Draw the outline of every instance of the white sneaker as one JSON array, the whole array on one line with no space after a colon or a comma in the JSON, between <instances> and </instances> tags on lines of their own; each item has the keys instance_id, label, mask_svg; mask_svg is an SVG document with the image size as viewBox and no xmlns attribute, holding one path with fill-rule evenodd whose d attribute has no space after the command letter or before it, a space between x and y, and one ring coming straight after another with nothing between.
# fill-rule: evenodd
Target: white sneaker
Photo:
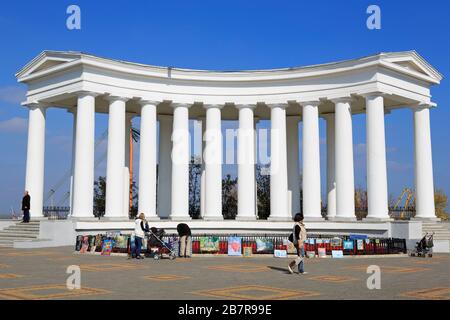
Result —
<instances>
[{"instance_id":1,"label":"white sneaker","mask_svg":"<svg viewBox=\"0 0 450 320\"><path fill-rule=\"evenodd\" d=\"M293 274L294 272L291 267L292 266L288 265L288 270L290 274Z\"/></svg>"},{"instance_id":2,"label":"white sneaker","mask_svg":"<svg viewBox=\"0 0 450 320\"><path fill-rule=\"evenodd\" d=\"M301 275L305 275L309 273L305 271L301 273L298 273Z\"/></svg>"}]
</instances>

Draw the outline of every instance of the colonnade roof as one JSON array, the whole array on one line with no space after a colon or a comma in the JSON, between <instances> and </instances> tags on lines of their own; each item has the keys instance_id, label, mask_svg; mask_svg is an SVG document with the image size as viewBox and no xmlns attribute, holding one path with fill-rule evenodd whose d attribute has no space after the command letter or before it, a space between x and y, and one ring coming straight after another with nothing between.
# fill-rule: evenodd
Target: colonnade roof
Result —
<instances>
[{"instance_id":1,"label":"colonnade roof","mask_svg":"<svg viewBox=\"0 0 450 320\"><path fill-rule=\"evenodd\" d=\"M77 93L81 91L89 91L98 94L96 105L96 112L107 112L108 104L104 97L108 95L122 95L130 99L127 105L127 112L139 113L139 99L158 101L161 105L157 113L168 114L172 113L171 103L187 103L193 105L190 114L194 117L201 117L205 113L201 105L212 104L232 105L241 104L257 104L255 115L260 118L270 118L269 104L286 104L288 115L300 115L303 101L320 100L319 112L323 114L333 111L333 99L343 97L354 97L353 113L364 112L364 95L371 92L378 92L385 95L385 107L389 110L410 105L431 103L430 87L441 82L443 76L415 51L381 53L356 59L299 67L258 70L224 71L202 70L155 66L105 58L77 51L43 51L22 68L16 75L18 81L27 85L27 100L22 104L40 103L62 108L76 107ZM237 118L237 108L224 108L223 118L232 120Z\"/></svg>"}]
</instances>

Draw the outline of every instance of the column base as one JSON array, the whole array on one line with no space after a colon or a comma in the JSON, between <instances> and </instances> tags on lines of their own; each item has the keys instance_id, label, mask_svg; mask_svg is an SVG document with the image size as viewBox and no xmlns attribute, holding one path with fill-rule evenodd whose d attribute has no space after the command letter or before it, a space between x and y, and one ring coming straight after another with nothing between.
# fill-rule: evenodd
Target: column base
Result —
<instances>
[{"instance_id":1,"label":"column base","mask_svg":"<svg viewBox=\"0 0 450 320\"><path fill-rule=\"evenodd\" d=\"M67 218L72 220L75 221L86 221L88 222L99 221L104 218L92 217L76 217L72 216L69 218Z\"/></svg>"},{"instance_id":2,"label":"column base","mask_svg":"<svg viewBox=\"0 0 450 320\"><path fill-rule=\"evenodd\" d=\"M440 222L441 220L440 218L436 217L415 217L410 219L411 221L415 221L432 222Z\"/></svg>"},{"instance_id":3,"label":"column base","mask_svg":"<svg viewBox=\"0 0 450 320\"><path fill-rule=\"evenodd\" d=\"M203 220L206 221L222 221L224 220L223 216L219 217L203 217Z\"/></svg>"},{"instance_id":4,"label":"column base","mask_svg":"<svg viewBox=\"0 0 450 320\"><path fill-rule=\"evenodd\" d=\"M276 221L283 222L292 222L293 220L293 218L289 217L270 217L270 215L267 219L267 221L273 221L278 222Z\"/></svg>"},{"instance_id":5,"label":"column base","mask_svg":"<svg viewBox=\"0 0 450 320\"><path fill-rule=\"evenodd\" d=\"M328 218L328 221L333 222L355 222L357 221L356 217L341 217L335 216L337 217L332 217Z\"/></svg>"},{"instance_id":6,"label":"column base","mask_svg":"<svg viewBox=\"0 0 450 320\"><path fill-rule=\"evenodd\" d=\"M160 217L156 216L152 216L150 217L146 217L146 220L151 221L160 221L161 219Z\"/></svg>"},{"instance_id":7,"label":"column base","mask_svg":"<svg viewBox=\"0 0 450 320\"><path fill-rule=\"evenodd\" d=\"M251 216L245 217L247 216L242 217L236 216L235 220L240 221L255 221L257 220L256 216Z\"/></svg>"},{"instance_id":8,"label":"column base","mask_svg":"<svg viewBox=\"0 0 450 320\"><path fill-rule=\"evenodd\" d=\"M367 217L362 219L363 222L389 222L394 221L394 219L389 217L384 218L382 217Z\"/></svg>"},{"instance_id":9,"label":"column base","mask_svg":"<svg viewBox=\"0 0 450 320\"><path fill-rule=\"evenodd\" d=\"M304 220L302 221L307 222L321 222L325 220L323 217L304 217Z\"/></svg>"},{"instance_id":10,"label":"column base","mask_svg":"<svg viewBox=\"0 0 450 320\"><path fill-rule=\"evenodd\" d=\"M102 217L100 220L102 221L115 222L131 221L133 221L128 218L130 217Z\"/></svg>"},{"instance_id":11,"label":"column base","mask_svg":"<svg viewBox=\"0 0 450 320\"><path fill-rule=\"evenodd\" d=\"M186 217L177 216L173 217L168 218L172 221L190 221L193 219L190 216Z\"/></svg>"}]
</instances>

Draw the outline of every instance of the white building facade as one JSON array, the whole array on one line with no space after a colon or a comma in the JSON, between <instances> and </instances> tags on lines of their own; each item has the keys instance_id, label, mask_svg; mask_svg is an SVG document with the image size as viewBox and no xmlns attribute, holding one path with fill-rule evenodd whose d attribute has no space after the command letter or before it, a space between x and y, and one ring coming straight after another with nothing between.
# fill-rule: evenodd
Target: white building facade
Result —
<instances>
[{"instance_id":1,"label":"white building facade","mask_svg":"<svg viewBox=\"0 0 450 320\"><path fill-rule=\"evenodd\" d=\"M31 194L31 217L43 217L45 138L46 113L52 108L63 108L74 114L71 212L74 219L87 220L93 217L95 113L108 113L107 182L105 220L128 220L129 202L129 159L126 149L129 142L129 118L141 116L139 164L139 212L144 212L148 219L189 220L189 164L190 160L189 119L202 120L204 160L201 182L201 216L204 221L222 220L222 168L223 162L221 120L239 120L237 149L238 169L238 209L237 220L256 221L255 162L255 119L270 120L270 221L291 221L293 215L301 210L308 221L322 221L321 203L327 203L327 221L354 221L355 215L352 115L366 113L368 221L389 221L385 129L385 114L399 108L410 108L414 125L414 139L416 218L435 219L432 155L430 128L430 111L436 106L431 99L430 87L440 83L442 76L415 52L383 53L354 60L304 67L284 69L226 72L165 68L113 60L76 52L43 51L17 74L18 81L27 85L27 98L23 105L29 108L29 125L25 189ZM326 120L327 165L326 172L320 172L319 117ZM326 175L327 188L326 200L321 197L321 175ZM303 201L300 209L300 170L302 174ZM299 167L298 151L301 142L303 161ZM299 141L298 122L302 121L302 141Z\"/></svg>"}]
</instances>

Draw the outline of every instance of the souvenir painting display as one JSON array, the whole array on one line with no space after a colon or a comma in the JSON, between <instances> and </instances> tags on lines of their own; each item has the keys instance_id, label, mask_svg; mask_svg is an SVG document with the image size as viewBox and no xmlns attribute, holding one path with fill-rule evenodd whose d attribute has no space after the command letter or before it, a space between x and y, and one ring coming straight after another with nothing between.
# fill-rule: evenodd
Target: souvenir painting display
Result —
<instances>
[{"instance_id":1,"label":"souvenir painting display","mask_svg":"<svg viewBox=\"0 0 450 320\"><path fill-rule=\"evenodd\" d=\"M364 243L363 239L357 239L357 250L360 251L364 249Z\"/></svg>"},{"instance_id":2,"label":"souvenir painting display","mask_svg":"<svg viewBox=\"0 0 450 320\"><path fill-rule=\"evenodd\" d=\"M243 240L239 237L229 237L228 240L228 255L231 256L240 256L242 255L241 250L241 242Z\"/></svg>"},{"instance_id":3,"label":"souvenir painting display","mask_svg":"<svg viewBox=\"0 0 450 320\"><path fill-rule=\"evenodd\" d=\"M310 258L315 258L315 251L307 251L306 254L307 257Z\"/></svg>"},{"instance_id":4,"label":"souvenir painting display","mask_svg":"<svg viewBox=\"0 0 450 320\"><path fill-rule=\"evenodd\" d=\"M103 242L101 255L104 256L109 256L111 254L113 247L113 240L111 239L105 239Z\"/></svg>"},{"instance_id":5,"label":"souvenir painting display","mask_svg":"<svg viewBox=\"0 0 450 320\"><path fill-rule=\"evenodd\" d=\"M82 253L84 253L88 251L89 245L89 237L87 236L83 236L82 240L82 244L79 252Z\"/></svg>"},{"instance_id":6,"label":"souvenir painting display","mask_svg":"<svg viewBox=\"0 0 450 320\"><path fill-rule=\"evenodd\" d=\"M353 250L354 246L354 244L352 240L344 240L343 244L344 246L344 250Z\"/></svg>"},{"instance_id":7,"label":"souvenir painting display","mask_svg":"<svg viewBox=\"0 0 450 320\"><path fill-rule=\"evenodd\" d=\"M218 237L212 236L214 237L200 237L200 251L203 252L215 252L219 251L219 237Z\"/></svg>"},{"instance_id":8,"label":"souvenir painting display","mask_svg":"<svg viewBox=\"0 0 450 320\"><path fill-rule=\"evenodd\" d=\"M257 252L272 252L273 250L273 244L272 240L267 239L257 238L256 241Z\"/></svg>"},{"instance_id":9,"label":"souvenir painting display","mask_svg":"<svg viewBox=\"0 0 450 320\"><path fill-rule=\"evenodd\" d=\"M326 249L324 248L318 248L318 257L321 258L325 258L326 256Z\"/></svg>"},{"instance_id":10,"label":"souvenir painting display","mask_svg":"<svg viewBox=\"0 0 450 320\"><path fill-rule=\"evenodd\" d=\"M275 250L274 251L274 257L279 258L287 258L287 250L281 250L277 249Z\"/></svg>"},{"instance_id":11,"label":"souvenir painting display","mask_svg":"<svg viewBox=\"0 0 450 320\"><path fill-rule=\"evenodd\" d=\"M343 258L343 251L341 250L332 250L332 257L335 258Z\"/></svg>"},{"instance_id":12,"label":"souvenir painting display","mask_svg":"<svg viewBox=\"0 0 450 320\"><path fill-rule=\"evenodd\" d=\"M243 248L243 256L246 257L251 257L253 253L253 248L251 247L247 247L249 246Z\"/></svg>"}]
</instances>

